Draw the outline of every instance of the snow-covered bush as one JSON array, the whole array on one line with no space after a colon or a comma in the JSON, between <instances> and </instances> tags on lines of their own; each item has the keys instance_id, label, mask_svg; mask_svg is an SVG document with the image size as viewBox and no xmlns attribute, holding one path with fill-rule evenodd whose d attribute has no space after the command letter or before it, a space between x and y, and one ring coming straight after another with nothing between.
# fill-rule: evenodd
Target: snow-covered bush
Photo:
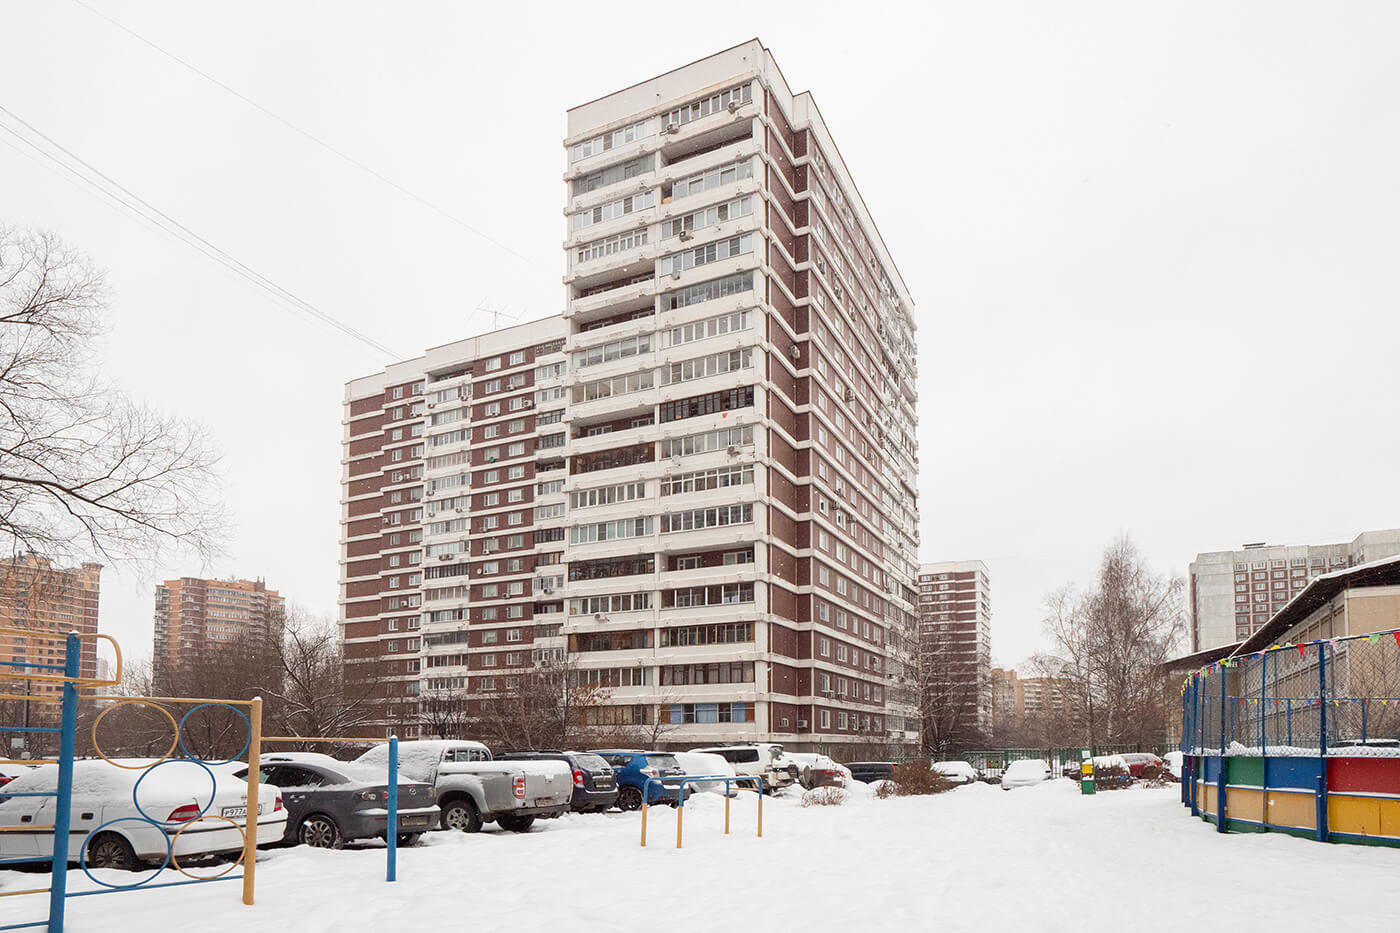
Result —
<instances>
[{"instance_id":1,"label":"snow-covered bush","mask_svg":"<svg viewBox=\"0 0 1400 933\"><path fill-rule=\"evenodd\" d=\"M957 785L940 771L924 766L918 760L897 767L891 779L878 782L873 795L881 799L898 796L918 796L938 794L951 790Z\"/></svg>"},{"instance_id":2,"label":"snow-covered bush","mask_svg":"<svg viewBox=\"0 0 1400 933\"><path fill-rule=\"evenodd\" d=\"M825 786L806 791L801 797L801 806L805 808L813 806L837 806L845 803L849 796L846 790L839 787Z\"/></svg>"}]
</instances>

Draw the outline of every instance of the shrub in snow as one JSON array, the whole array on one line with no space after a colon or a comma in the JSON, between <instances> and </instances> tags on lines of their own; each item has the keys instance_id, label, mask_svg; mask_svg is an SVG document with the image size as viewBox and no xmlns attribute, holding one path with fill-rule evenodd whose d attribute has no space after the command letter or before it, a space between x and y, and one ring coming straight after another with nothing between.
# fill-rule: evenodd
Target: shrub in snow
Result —
<instances>
[{"instance_id":1,"label":"shrub in snow","mask_svg":"<svg viewBox=\"0 0 1400 933\"><path fill-rule=\"evenodd\" d=\"M1130 786L1133 780L1129 771L1125 768L1116 764L1103 766L1096 764L1094 768L1094 777L1096 788L1100 790L1112 790Z\"/></svg>"},{"instance_id":2,"label":"shrub in snow","mask_svg":"<svg viewBox=\"0 0 1400 933\"><path fill-rule=\"evenodd\" d=\"M843 804L848 798L847 792L840 787L825 786L806 791L801 797L801 807L820 806L837 806Z\"/></svg>"},{"instance_id":3,"label":"shrub in snow","mask_svg":"<svg viewBox=\"0 0 1400 933\"><path fill-rule=\"evenodd\" d=\"M918 796L938 794L951 790L958 785L938 770L924 767L919 762L912 762L897 767L891 779L878 782L874 789L874 796L881 799L898 796Z\"/></svg>"}]
</instances>

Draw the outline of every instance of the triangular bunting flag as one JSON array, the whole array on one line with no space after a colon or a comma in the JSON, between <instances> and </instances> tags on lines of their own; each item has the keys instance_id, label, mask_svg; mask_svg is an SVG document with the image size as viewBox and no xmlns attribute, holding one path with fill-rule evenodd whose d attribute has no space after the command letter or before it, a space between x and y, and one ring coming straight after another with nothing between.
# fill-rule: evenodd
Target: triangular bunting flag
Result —
<instances>
[{"instance_id":1,"label":"triangular bunting flag","mask_svg":"<svg viewBox=\"0 0 1400 933\"><path fill-rule=\"evenodd\" d=\"M1301 643L1296 646L1299 652L1300 656L1306 657L1306 645Z\"/></svg>"},{"instance_id":2,"label":"triangular bunting flag","mask_svg":"<svg viewBox=\"0 0 1400 933\"><path fill-rule=\"evenodd\" d=\"M1392 634L1396 641L1398 646L1400 646L1400 630L1392 631Z\"/></svg>"}]
</instances>

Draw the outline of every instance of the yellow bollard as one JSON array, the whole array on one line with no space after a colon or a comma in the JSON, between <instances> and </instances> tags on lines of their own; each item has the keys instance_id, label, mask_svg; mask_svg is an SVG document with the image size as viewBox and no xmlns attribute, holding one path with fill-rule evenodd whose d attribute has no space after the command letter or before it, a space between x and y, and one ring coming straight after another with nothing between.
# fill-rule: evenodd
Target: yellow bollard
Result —
<instances>
[{"instance_id":1,"label":"yellow bollard","mask_svg":"<svg viewBox=\"0 0 1400 933\"><path fill-rule=\"evenodd\" d=\"M676 848L682 848L682 843L683 812L683 806L678 806L676 810L677 820Z\"/></svg>"},{"instance_id":2,"label":"yellow bollard","mask_svg":"<svg viewBox=\"0 0 1400 933\"><path fill-rule=\"evenodd\" d=\"M641 810L641 846L645 848L646 844L647 814L648 806L644 798Z\"/></svg>"},{"instance_id":3,"label":"yellow bollard","mask_svg":"<svg viewBox=\"0 0 1400 933\"><path fill-rule=\"evenodd\" d=\"M255 869L258 826L258 800L261 745L262 741L261 729L262 699L256 696L250 703L249 716L249 731L247 792L244 831L243 880L243 903L250 906L254 904Z\"/></svg>"}]
</instances>

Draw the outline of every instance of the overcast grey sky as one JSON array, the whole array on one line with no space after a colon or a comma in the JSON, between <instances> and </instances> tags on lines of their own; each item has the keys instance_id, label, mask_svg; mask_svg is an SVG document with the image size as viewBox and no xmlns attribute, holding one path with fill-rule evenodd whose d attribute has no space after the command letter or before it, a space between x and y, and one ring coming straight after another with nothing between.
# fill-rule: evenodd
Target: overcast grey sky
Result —
<instances>
[{"instance_id":1,"label":"overcast grey sky","mask_svg":"<svg viewBox=\"0 0 1400 933\"><path fill-rule=\"evenodd\" d=\"M90 1L97 9L490 237L445 218L188 71L72 0L6 0L0 7L0 103L275 282L405 355L486 329L483 301L533 319L561 308L564 109L753 37L770 46L794 89L813 93L917 302L920 340L921 499L924 560L984 558L992 569L994 656L1012 664L1040 647L1039 602L1052 587L1091 576L1103 545L1126 531L1161 570L1183 573L1194 553L1252 542L1333 541L1396 524L1398 289L1400 7L1392 3L1181 3L657 4L626 19L574 4L351 3ZM285 309L238 277L30 157L0 132L0 222L53 229L109 270L115 296L106 372L135 397L206 422L220 443L236 527L220 564L171 566L163 573L262 576L294 601L331 615L336 604L340 411L343 382L384 366L384 355ZM111 570L104 575L100 623L134 655L149 652L153 579Z\"/></svg>"}]
</instances>

